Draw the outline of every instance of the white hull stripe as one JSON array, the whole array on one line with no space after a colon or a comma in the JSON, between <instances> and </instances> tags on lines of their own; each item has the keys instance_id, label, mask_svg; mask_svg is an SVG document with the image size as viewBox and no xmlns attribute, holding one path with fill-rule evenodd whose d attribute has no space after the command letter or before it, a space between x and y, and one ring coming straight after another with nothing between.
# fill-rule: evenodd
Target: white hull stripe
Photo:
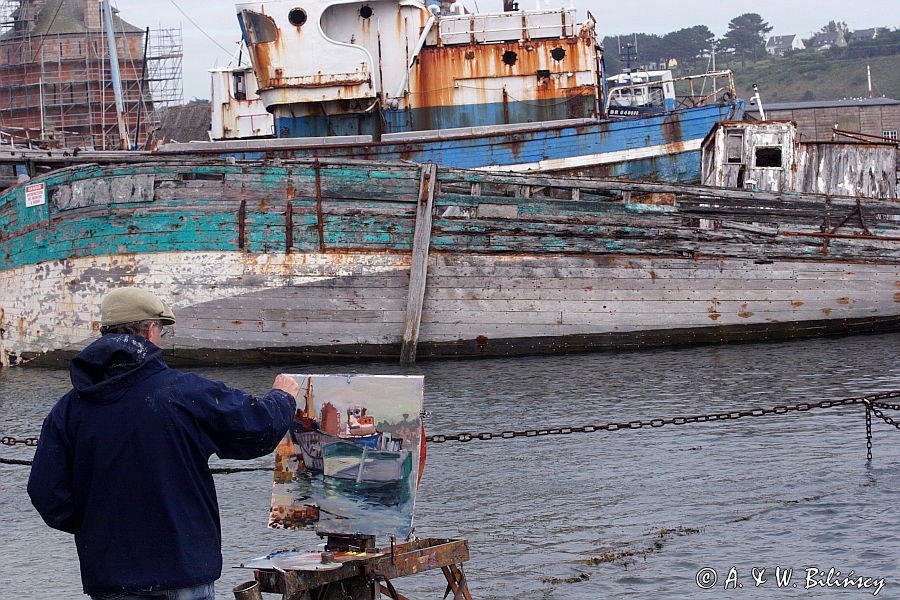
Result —
<instances>
[{"instance_id":1,"label":"white hull stripe","mask_svg":"<svg viewBox=\"0 0 900 600\"><path fill-rule=\"evenodd\" d=\"M649 146L641 148L546 160L528 163L520 163L509 165L491 165L477 168L476 170L502 172L547 171L586 167L644 159L699 150L703 140L698 138L677 143Z\"/></svg>"}]
</instances>

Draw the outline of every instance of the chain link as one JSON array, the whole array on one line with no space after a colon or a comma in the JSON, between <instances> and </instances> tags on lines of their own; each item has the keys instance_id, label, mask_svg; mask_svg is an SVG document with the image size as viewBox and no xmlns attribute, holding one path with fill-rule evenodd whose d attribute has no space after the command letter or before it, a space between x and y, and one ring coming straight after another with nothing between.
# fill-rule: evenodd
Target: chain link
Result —
<instances>
[{"instance_id":1,"label":"chain link","mask_svg":"<svg viewBox=\"0 0 900 600\"><path fill-rule=\"evenodd\" d=\"M640 429L644 427L658 428L668 425L683 425L773 415L782 415L794 412L800 412L866 403L870 405L900 410L900 405L886 404L880 401L900 397L900 390L836 400L826 400L816 403L802 402L792 405L777 405L772 407L741 410L727 412L675 417L666 419L658 418L644 421L638 420L627 422L620 422L516 431L504 431L497 433L487 432L479 433L463 432L456 434L439 434L427 436L426 440L432 444L452 441L467 442L478 440L508 439L522 437L538 437L550 435L564 435L576 433L590 433L598 431L612 431ZM890 424L900 427L891 420ZM890 419L882 414L881 418Z\"/></svg>"},{"instance_id":2,"label":"chain link","mask_svg":"<svg viewBox=\"0 0 900 600\"><path fill-rule=\"evenodd\" d=\"M866 410L865 415L866 436L867 456L867 461L871 461L873 457L872 452L872 422L871 418L872 410L872 405L871 401L865 400L865 406Z\"/></svg>"},{"instance_id":3,"label":"chain link","mask_svg":"<svg viewBox=\"0 0 900 600\"><path fill-rule=\"evenodd\" d=\"M889 416L884 414L881 410L873 406L872 410L875 414L877 416L883 420L888 424L893 426L899 430L900 430L900 423L897 422Z\"/></svg>"},{"instance_id":4,"label":"chain link","mask_svg":"<svg viewBox=\"0 0 900 600\"><path fill-rule=\"evenodd\" d=\"M10 446L14 446L18 444L23 444L26 446L33 447L37 446L38 441L38 437L31 437L22 439L18 439L10 436L5 436L0 439L0 444Z\"/></svg>"},{"instance_id":5,"label":"chain link","mask_svg":"<svg viewBox=\"0 0 900 600\"><path fill-rule=\"evenodd\" d=\"M872 405L879 408L891 410L895 410L900 411L900 404L894 404L882 402L872 402Z\"/></svg>"}]
</instances>

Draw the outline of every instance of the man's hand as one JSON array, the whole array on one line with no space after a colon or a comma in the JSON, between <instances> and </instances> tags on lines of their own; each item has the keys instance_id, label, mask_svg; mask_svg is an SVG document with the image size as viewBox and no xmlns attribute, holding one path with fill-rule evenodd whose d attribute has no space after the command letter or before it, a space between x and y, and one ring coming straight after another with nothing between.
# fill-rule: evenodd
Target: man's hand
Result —
<instances>
[{"instance_id":1,"label":"man's hand","mask_svg":"<svg viewBox=\"0 0 900 600\"><path fill-rule=\"evenodd\" d=\"M300 389L299 386L294 378L284 374L279 374L275 379L272 388L286 392L296 399L298 397Z\"/></svg>"}]
</instances>

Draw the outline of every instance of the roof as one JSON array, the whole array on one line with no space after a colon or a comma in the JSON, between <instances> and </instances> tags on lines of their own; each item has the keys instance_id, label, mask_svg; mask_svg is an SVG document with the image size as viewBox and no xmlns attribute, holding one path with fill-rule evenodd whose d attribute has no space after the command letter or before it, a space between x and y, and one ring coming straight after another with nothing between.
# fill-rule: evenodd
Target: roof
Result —
<instances>
[{"instance_id":1,"label":"roof","mask_svg":"<svg viewBox=\"0 0 900 600\"><path fill-rule=\"evenodd\" d=\"M878 35L879 28L874 28L862 29L853 31L850 37L851 41L859 41L873 39Z\"/></svg>"},{"instance_id":2,"label":"roof","mask_svg":"<svg viewBox=\"0 0 900 600\"><path fill-rule=\"evenodd\" d=\"M768 41L766 45L770 47L787 47L791 45L796 35L784 35L780 36L771 36Z\"/></svg>"},{"instance_id":3,"label":"roof","mask_svg":"<svg viewBox=\"0 0 900 600\"><path fill-rule=\"evenodd\" d=\"M85 0L45 0L35 16L33 24L29 31L24 31L13 29L3 35L0 39L8 39L24 34L34 36L94 32L101 30L87 27L84 11L85 7ZM117 11L113 9L113 22L115 31L119 33L142 33L145 31L127 22L118 16Z\"/></svg>"},{"instance_id":4,"label":"roof","mask_svg":"<svg viewBox=\"0 0 900 600\"><path fill-rule=\"evenodd\" d=\"M849 106L893 106L900 103L900 100L895 100L892 98L844 98L840 100L812 100L805 102L767 102L763 101L763 107L767 110L794 110L808 108L839 108ZM750 107L751 111L755 107Z\"/></svg>"},{"instance_id":5,"label":"roof","mask_svg":"<svg viewBox=\"0 0 900 600\"><path fill-rule=\"evenodd\" d=\"M823 32L815 35L813 38L812 42L814 46L821 46L829 44L833 45L838 43L843 37L841 33L837 32Z\"/></svg>"},{"instance_id":6,"label":"roof","mask_svg":"<svg viewBox=\"0 0 900 600\"><path fill-rule=\"evenodd\" d=\"M850 99L832 100L825 100L794 102L771 103L763 102L763 106L766 111L793 110L824 108L859 107L870 106L885 106L900 105L900 100L888 98L848 98ZM751 112L758 112L756 105L748 105L747 110Z\"/></svg>"},{"instance_id":7,"label":"roof","mask_svg":"<svg viewBox=\"0 0 900 600\"><path fill-rule=\"evenodd\" d=\"M200 141L208 141L211 122L211 105L209 101L203 100L179 106L168 107L162 115L160 124L153 137L161 143Z\"/></svg>"}]
</instances>

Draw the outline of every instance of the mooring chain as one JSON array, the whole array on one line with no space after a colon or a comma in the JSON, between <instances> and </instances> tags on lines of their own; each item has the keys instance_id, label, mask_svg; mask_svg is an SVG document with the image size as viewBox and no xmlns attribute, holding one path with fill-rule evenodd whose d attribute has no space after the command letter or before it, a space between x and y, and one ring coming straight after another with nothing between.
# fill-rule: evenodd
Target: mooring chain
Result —
<instances>
[{"instance_id":1,"label":"mooring chain","mask_svg":"<svg viewBox=\"0 0 900 600\"><path fill-rule=\"evenodd\" d=\"M802 402L792 405L778 405L773 407L668 418L656 418L648 420L636 420L628 422L616 422L593 425L558 427L517 431L512 430L495 433L489 432L476 433L464 432L453 434L437 434L426 437L426 441L432 443L444 443L449 441L468 442L475 440L509 439L523 437L527 438L604 431L634 430L646 427L657 428L667 425L680 425L773 415L777 415L865 403L878 416L887 423L900 429L900 424L878 409L900 410L900 405L882 402L887 399L900 398L900 390L896 390L837 400L826 400L815 403ZM11 446L21 444L32 447L37 446L39 437L30 437L21 439L10 436L0 437L0 444Z\"/></svg>"},{"instance_id":2,"label":"mooring chain","mask_svg":"<svg viewBox=\"0 0 900 600\"><path fill-rule=\"evenodd\" d=\"M873 405L872 410L874 414L883 420L888 424L893 426L899 430L900 430L900 423L897 422L889 416L883 413L877 406Z\"/></svg>"},{"instance_id":3,"label":"mooring chain","mask_svg":"<svg viewBox=\"0 0 900 600\"><path fill-rule=\"evenodd\" d=\"M838 400L827 400L815 403L802 402L794 405L779 405L773 407L662 419L638 420L622 423L617 422L594 425L559 427L518 431L505 431L497 433L487 432L478 433L464 432L453 434L440 434L427 436L426 440L431 443L444 443L450 441L467 442L478 440L508 439L522 437L539 437L551 435L564 435L576 433L590 433L600 431L616 431L628 429L640 429L644 427L658 428L667 425L680 425L772 415L777 415L865 403L888 407L896 406L900 411L900 405L887 405L878 401L893 398L900 398L900 390Z\"/></svg>"},{"instance_id":4,"label":"mooring chain","mask_svg":"<svg viewBox=\"0 0 900 600\"><path fill-rule=\"evenodd\" d=\"M38 441L38 437L31 437L22 439L18 439L13 437L5 436L0 439L0 444L9 446L13 446L19 444L23 444L32 447L37 446Z\"/></svg>"}]
</instances>

